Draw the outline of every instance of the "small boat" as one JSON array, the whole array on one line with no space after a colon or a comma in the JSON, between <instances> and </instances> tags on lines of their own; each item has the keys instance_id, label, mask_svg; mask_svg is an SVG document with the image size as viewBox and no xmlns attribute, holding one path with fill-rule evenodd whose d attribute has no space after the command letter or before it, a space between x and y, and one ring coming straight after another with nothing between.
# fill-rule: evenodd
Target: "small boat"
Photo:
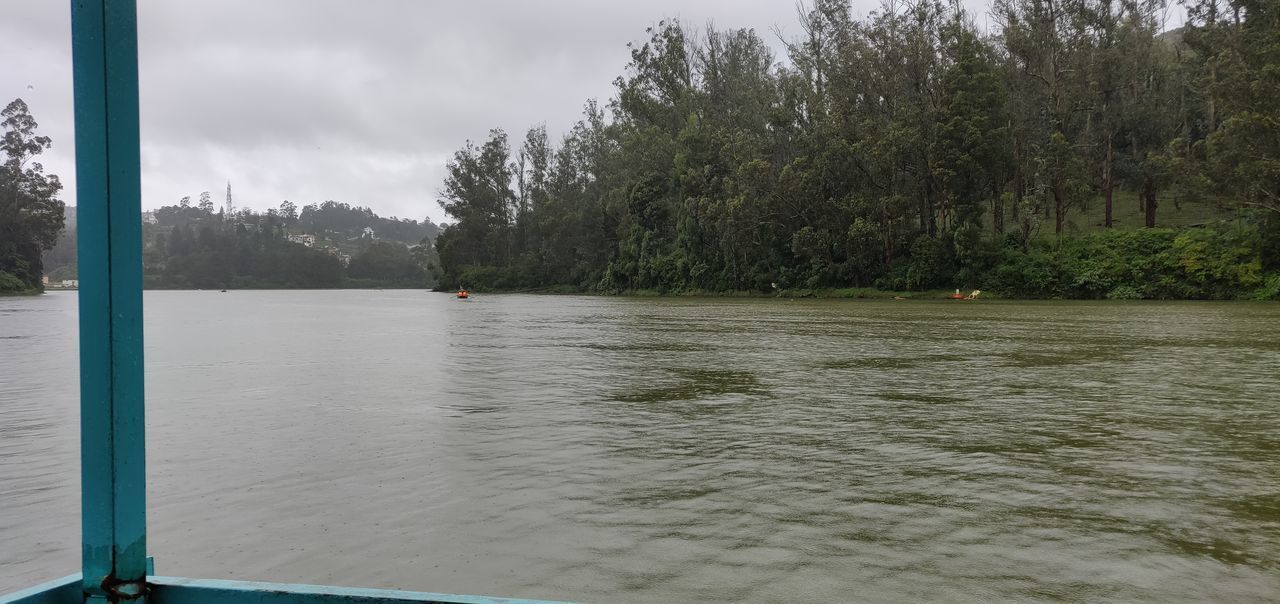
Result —
<instances>
[{"instance_id":1,"label":"small boat","mask_svg":"<svg viewBox=\"0 0 1280 604\"><path fill-rule=\"evenodd\" d=\"M949 299L958 300L964 300L971 301L976 300L981 293L981 290L976 289L967 295L962 293L958 288L954 293L949 296Z\"/></svg>"},{"instance_id":2,"label":"small boat","mask_svg":"<svg viewBox=\"0 0 1280 604\"><path fill-rule=\"evenodd\" d=\"M456 297L459 299L469 299L469 292L464 289L457 291Z\"/></svg>"}]
</instances>

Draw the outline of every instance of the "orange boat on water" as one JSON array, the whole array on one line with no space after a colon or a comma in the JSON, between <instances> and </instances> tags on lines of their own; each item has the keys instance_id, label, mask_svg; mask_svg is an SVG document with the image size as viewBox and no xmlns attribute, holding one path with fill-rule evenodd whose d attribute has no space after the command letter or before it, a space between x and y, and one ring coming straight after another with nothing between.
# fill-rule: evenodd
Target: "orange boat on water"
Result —
<instances>
[{"instance_id":1,"label":"orange boat on water","mask_svg":"<svg viewBox=\"0 0 1280 604\"><path fill-rule=\"evenodd\" d=\"M457 299L469 299L469 292L464 289L458 291L456 295Z\"/></svg>"}]
</instances>

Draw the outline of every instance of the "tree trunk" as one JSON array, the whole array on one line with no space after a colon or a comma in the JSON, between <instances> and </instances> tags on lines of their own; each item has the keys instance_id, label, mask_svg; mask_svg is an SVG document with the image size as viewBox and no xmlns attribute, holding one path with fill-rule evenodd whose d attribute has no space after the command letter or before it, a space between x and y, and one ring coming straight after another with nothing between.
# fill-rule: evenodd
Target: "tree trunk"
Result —
<instances>
[{"instance_id":1,"label":"tree trunk","mask_svg":"<svg viewBox=\"0 0 1280 604\"><path fill-rule=\"evenodd\" d=\"M1216 131L1216 112L1215 97L1216 91L1213 85L1216 84L1216 65L1211 60L1210 65L1210 88L1208 92L1205 96L1206 102L1206 117L1208 132L1211 134Z\"/></svg>"},{"instance_id":2,"label":"tree trunk","mask_svg":"<svg viewBox=\"0 0 1280 604\"><path fill-rule=\"evenodd\" d=\"M1066 208L1064 199L1061 190L1061 183L1054 182L1052 189L1054 199L1055 221L1055 233L1059 238L1062 234L1064 229Z\"/></svg>"},{"instance_id":3,"label":"tree trunk","mask_svg":"<svg viewBox=\"0 0 1280 604\"><path fill-rule=\"evenodd\" d=\"M1105 204L1105 213L1104 224L1105 228L1112 228L1113 224L1113 176L1112 172L1113 154L1112 136L1108 132L1107 141L1107 151L1104 166L1104 179L1103 188Z\"/></svg>"},{"instance_id":4,"label":"tree trunk","mask_svg":"<svg viewBox=\"0 0 1280 604\"><path fill-rule=\"evenodd\" d=\"M892 226L885 220L886 225L887 225L883 232L883 243L884 261L886 265L892 264L894 254L893 243Z\"/></svg>"},{"instance_id":5,"label":"tree trunk","mask_svg":"<svg viewBox=\"0 0 1280 604\"><path fill-rule=\"evenodd\" d=\"M1001 187L997 184L993 184L993 225L997 234L1003 234L1005 229L1003 200L1001 192Z\"/></svg>"},{"instance_id":6,"label":"tree trunk","mask_svg":"<svg viewBox=\"0 0 1280 604\"><path fill-rule=\"evenodd\" d=\"M937 199L932 174L924 179L924 202L926 206L928 219L927 218L926 231L932 238L937 235L940 220L945 228L946 212L946 199ZM928 171L929 162L927 158L922 158L922 162Z\"/></svg>"},{"instance_id":7,"label":"tree trunk","mask_svg":"<svg viewBox=\"0 0 1280 604\"><path fill-rule=\"evenodd\" d=\"M1019 139L1014 137L1014 222L1021 220L1023 212L1023 158L1019 149Z\"/></svg>"},{"instance_id":8,"label":"tree trunk","mask_svg":"<svg viewBox=\"0 0 1280 604\"><path fill-rule=\"evenodd\" d=\"M1153 178L1149 175L1144 178L1142 197L1144 201L1145 211L1145 226L1148 228L1156 228L1156 210L1158 206L1155 187Z\"/></svg>"},{"instance_id":9,"label":"tree trunk","mask_svg":"<svg viewBox=\"0 0 1280 604\"><path fill-rule=\"evenodd\" d=\"M1139 213L1145 213L1146 209L1145 198L1141 193L1137 196L1138 202L1138 209ZM1130 150L1136 150L1140 148L1137 143L1136 136L1131 133L1130 138Z\"/></svg>"}]
</instances>

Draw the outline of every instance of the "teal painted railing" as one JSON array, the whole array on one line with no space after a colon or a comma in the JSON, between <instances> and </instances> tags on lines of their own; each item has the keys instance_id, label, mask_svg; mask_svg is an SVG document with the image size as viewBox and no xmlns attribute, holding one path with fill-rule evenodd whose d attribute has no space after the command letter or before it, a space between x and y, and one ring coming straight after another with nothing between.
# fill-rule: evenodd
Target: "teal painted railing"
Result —
<instances>
[{"instance_id":1,"label":"teal painted railing","mask_svg":"<svg viewBox=\"0 0 1280 604\"><path fill-rule=\"evenodd\" d=\"M81 404L82 573L0 597L0 604L63 604L136 602L140 604L223 604L234 602L269 604L364 604L426 602L470 604L534 602L430 593L195 579L155 576L146 546L142 261L136 0L71 0L80 278L79 305Z\"/></svg>"}]
</instances>

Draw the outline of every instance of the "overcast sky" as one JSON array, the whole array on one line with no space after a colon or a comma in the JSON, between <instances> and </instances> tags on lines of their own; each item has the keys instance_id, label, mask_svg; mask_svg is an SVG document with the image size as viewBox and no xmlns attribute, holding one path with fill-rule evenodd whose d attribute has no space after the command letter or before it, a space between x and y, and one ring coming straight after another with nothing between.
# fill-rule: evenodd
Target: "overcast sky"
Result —
<instances>
[{"instance_id":1,"label":"overcast sky","mask_svg":"<svg viewBox=\"0 0 1280 604\"><path fill-rule=\"evenodd\" d=\"M143 208L152 209L209 190L221 205L227 181L232 183L235 203L261 210L289 199L299 206L331 199L371 207L382 215L439 221L446 218L436 202L447 159L468 139L483 139L491 127L502 127L517 145L528 127L545 121L555 140L577 119L587 98L607 100L628 59L627 42L644 38L644 28L665 17L677 17L690 26L713 20L719 28L753 27L780 49L771 28L778 26L788 38L799 34L794 0L568 0L451 2L416 0L139 0L140 76ZM46 170L62 177L65 202L75 204L69 6L67 0L0 0L0 104L21 96L55 146L43 157ZM878 0L853 0L860 16L878 4Z\"/></svg>"}]
</instances>

